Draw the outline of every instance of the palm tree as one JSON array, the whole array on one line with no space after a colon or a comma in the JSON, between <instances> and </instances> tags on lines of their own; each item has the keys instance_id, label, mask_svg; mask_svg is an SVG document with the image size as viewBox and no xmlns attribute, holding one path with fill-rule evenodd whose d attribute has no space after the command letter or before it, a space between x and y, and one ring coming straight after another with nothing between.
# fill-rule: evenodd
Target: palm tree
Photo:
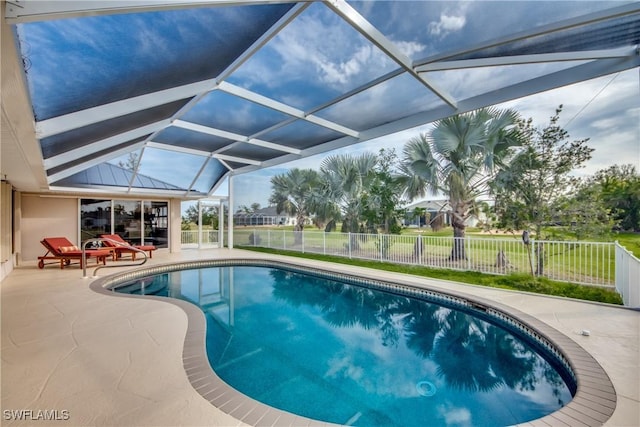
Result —
<instances>
[{"instance_id":1,"label":"palm tree","mask_svg":"<svg viewBox=\"0 0 640 427\"><path fill-rule=\"evenodd\" d=\"M368 193L363 200L365 206L361 217L366 220L368 232L375 233L377 228L381 227L384 234L392 233L396 234L400 232L400 218L404 217L406 212L398 207L407 204L402 198L403 191L402 184L396 178L397 174L398 160L395 149L382 149L378 152L376 164L367 189Z\"/></svg>"},{"instance_id":2,"label":"palm tree","mask_svg":"<svg viewBox=\"0 0 640 427\"><path fill-rule=\"evenodd\" d=\"M269 202L275 205L278 213L286 212L288 214L296 217L296 224L293 230L299 232L303 231L307 218L313 211L315 200L317 200L317 189L319 185L319 178L318 174L315 170L294 168L283 174L271 177L272 191ZM298 233L296 233L296 241L300 238Z\"/></svg>"},{"instance_id":3,"label":"palm tree","mask_svg":"<svg viewBox=\"0 0 640 427\"><path fill-rule=\"evenodd\" d=\"M418 218L418 224L417 224L419 228L422 228L423 219L425 224L426 226L427 222L426 218L427 210L426 208L419 207L415 207L412 213L412 214L414 218Z\"/></svg>"},{"instance_id":4,"label":"palm tree","mask_svg":"<svg viewBox=\"0 0 640 427\"><path fill-rule=\"evenodd\" d=\"M335 214L340 211L343 221L343 232L359 232L359 219L364 208L363 199L368 192L374 176L377 159L376 155L371 153L365 153L359 156L343 155L336 155L328 157L322 162L320 172L322 179L323 193L326 197L327 211Z\"/></svg>"},{"instance_id":5,"label":"palm tree","mask_svg":"<svg viewBox=\"0 0 640 427\"><path fill-rule=\"evenodd\" d=\"M441 192L447 195L452 217L451 221L454 232L454 245L451 255L452 260L466 259L464 246L465 222L473 211L475 202L478 197L488 192L487 183L495 173L504 166L511 153L510 147L522 145L522 137L517 127L518 115L515 111L485 108L473 112L454 116L437 121L431 131L413 138L405 145L400 169L406 193L409 198L424 197L428 191L434 194Z\"/></svg>"}]
</instances>

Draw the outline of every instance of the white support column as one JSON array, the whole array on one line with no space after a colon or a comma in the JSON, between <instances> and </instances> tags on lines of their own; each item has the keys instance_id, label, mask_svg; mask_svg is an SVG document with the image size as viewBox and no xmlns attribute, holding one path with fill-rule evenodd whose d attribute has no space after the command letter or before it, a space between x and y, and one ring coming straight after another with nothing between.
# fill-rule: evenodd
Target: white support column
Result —
<instances>
[{"instance_id":1,"label":"white support column","mask_svg":"<svg viewBox=\"0 0 640 427\"><path fill-rule=\"evenodd\" d=\"M222 248L224 243L224 209L223 200L219 198L219 210L218 215L219 219L218 224L218 248Z\"/></svg>"},{"instance_id":2,"label":"white support column","mask_svg":"<svg viewBox=\"0 0 640 427\"><path fill-rule=\"evenodd\" d=\"M234 176L230 174L228 181L228 205L229 203L228 212L228 248L231 249L233 248L233 205L234 201L233 188L233 180Z\"/></svg>"},{"instance_id":3,"label":"white support column","mask_svg":"<svg viewBox=\"0 0 640 427\"><path fill-rule=\"evenodd\" d=\"M170 208L169 216L170 220L169 229L170 234L169 241L169 248L171 253L179 253L182 247L181 238L182 231L181 230L181 199L169 199L169 210ZM114 224L113 220L111 224ZM114 212L114 209L111 210Z\"/></svg>"},{"instance_id":4,"label":"white support column","mask_svg":"<svg viewBox=\"0 0 640 427\"><path fill-rule=\"evenodd\" d=\"M200 200L199 199L197 203L198 215L198 237L197 239L198 249L201 249L202 245L202 204Z\"/></svg>"}]
</instances>

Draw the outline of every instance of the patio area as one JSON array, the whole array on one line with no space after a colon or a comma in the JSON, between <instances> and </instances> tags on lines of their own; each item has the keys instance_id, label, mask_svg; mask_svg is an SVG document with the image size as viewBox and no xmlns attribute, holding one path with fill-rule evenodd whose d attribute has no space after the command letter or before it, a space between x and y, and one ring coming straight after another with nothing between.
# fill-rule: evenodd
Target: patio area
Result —
<instances>
[{"instance_id":1,"label":"patio area","mask_svg":"<svg viewBox=\"0 0 640 427\"><path fill-rule=\"evenodd\" d=\"M51 266L40 271L34 262L19 266L1 283L2 337L2 425L32 425L39 411L54 411L58 421L38 420L38 425L199 426L229 426L246 424L214 407L191 386L183 366L183 348L188 316L176 305L145 299L115 298L98 294L88 288L93 279L82 278L82 271L76 267L62 270ZM609 375L617 394L617 406L606 426L640 426L640 312L613 306L473 286L375 271L375 277L382 280L400 280L405 283L458 292L494 301L532 316L567 336L591 354ZM211 249L207 250L184 250L178 254L159 249L146 265L154 265L187 260L233 258L259 258L280 259L339 272L373 275L372 270L307 260L272 256L234 249ZM252 425L283 425L278 419L259 419ZM556 425L586 425L577 418L565 418ZM16 411L32 410L31 420L17 420ZM131 267L99 270L102 277ZM588 337L580 334L583 330L591 331ZM528 425L547 425L539 421ZM86 271L91 275L94 267Z\"/></svg>"}]
</instances>

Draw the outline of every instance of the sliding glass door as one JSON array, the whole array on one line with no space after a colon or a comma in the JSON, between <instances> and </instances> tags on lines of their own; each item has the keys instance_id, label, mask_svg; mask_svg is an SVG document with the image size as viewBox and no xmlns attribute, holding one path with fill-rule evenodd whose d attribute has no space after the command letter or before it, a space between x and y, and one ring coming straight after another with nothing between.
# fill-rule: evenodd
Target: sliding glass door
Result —
<instances>
[{"instance_id":1,"label":"sliding glass door","mask_svg":"<svg viewBox=\"0 0 640 427\"><path fill-rule=\"evenodd\" d=\"M150 244L160 248L167 248L169 232L168 202L164 201L120 200L89 199L80 199L80 220L81 240L84 241L91 238L98 238L102 234L117 234L127 241L132 244Z\"/></svg>"},{"instance_id":2,"label":"sliding glass door","mask_svg":"<svg viewBox=\"0 0 640 427\"><path fill-rule=\"evenodd\" d=\"M81 199L80 206L80 220L81 242L93 238L98 238L102 234L111 233L111 204L111 200L89 199Z\"/></svg>"},{"instance_id":3,"label":"sliding glass door","mask_svg":"<svg viewBox=\"0 0 640 427\"><path fill-rule=\"evenodd\" d=\"M138 245L142 243L142 232L141 201L131 200L114 200L114 234L120 235L123 239L131 244Z\"/></svg>"},{"instance_id":4,"label":"sliding glass door","mask_svg":"<svg viewBox=\"0 0 640 427\"><path fill-rule=\"evenodd\" d=\"M144 242L147 244L152 244L160 248L168 247L168 225L169 221L168 214L168 202L144 201Z\"/></svg>"}]
</instances>

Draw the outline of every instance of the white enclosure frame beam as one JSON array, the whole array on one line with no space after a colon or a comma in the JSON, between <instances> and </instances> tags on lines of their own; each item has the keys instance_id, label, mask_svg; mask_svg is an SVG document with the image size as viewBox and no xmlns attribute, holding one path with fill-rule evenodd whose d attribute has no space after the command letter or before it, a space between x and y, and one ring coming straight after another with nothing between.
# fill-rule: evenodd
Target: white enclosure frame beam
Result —
<instances>
[{"instance_id":1,"label":"white enclosure frame beam","mask_svg":"<svg viewBox=\"0 0 640 427\"><path fill-rule=\"evenodd\" d=\"M302 119L340 133L358 138L359 132L338 124L313 115L307 114L303 111L294 107L266 97L238 86L225 82L220 82L218 89L228 93L255 103L297 118Z\"/></svg>"},{"instance_id":2,"label":"white enclosure frame beam","mask_svg":"<svg viewBox=\"0 0 640 427\"><path fill-rule=\"evenodd\" d=\"M543 35L561 31L606 20L634 14L640 12L640 2L636 2L621 6L607 9L593 13L557 22L498 38L461 49L432 56L420 61L416 61L416 66L421 66L430 63L437 62L479 51Z\"/></svg>"},{"instance_id":3,"label":"white enclosure frame beam","mask_svg":"<svg viewBox=\"0 0 640 427\"><path fill-rule=\"evenodd\" d=\"M70 176L76 173L81 172L89 168L111 160L120 156L144 147L145 142L140 142L129 146L92 159L48 176L47 179L49 184Z\"/></svg>"},{"instance_id":4,"label":"white enclosure frame beam","mask_svg":"<svg viewBox=\"0 0 640 427\"><path fill-rule=\"evenodd\" d=\"M552 53L525 55L510 56L450 61L435 62L416 67L416 72L425 72L486 67L516 65L555 62L580 61L584 61L615 58L624 58L636 55L637 48L627 48L618 49Z\"/></svg>"},{"instance_id":5,"label":"white enclosure frame beam","mask_svg":"<svg viewBox=\"0 0 640 427\"><path fill-rule=\"evenodd\" d=\"M215 128L213 128L182 120L176 120L171 124L174 126L198 132L217 136L236 142L243 142L287 153L300 155L301 150L294 148L261 140L247 136Z\"/></svg>"},{"instance_id":6,"label":"white enclosure frame beam","mask_svg":"<svg viewBox=\"0 0 640 427\"><path fill-rule=\"evenodd\" d=\"M213 157L217 159L224 160L231 162L242 163L249 165L252 165L259 166L263 163L257 160L245 159L244 157L230 156L229 156L225 154L214 154Z\"/></svg>"},{"instance_id":7,"label":"white enclosure frame beam","mask_svg":"<svg viewBox=\"0 0 640 427\"><path fill-rule=\"evenodd\" d=\"M43 138L111 119L158 106L182 99L186 99L214 89L216 84L210 80L181 86L106 104L45 120L40 121L36 123L36 132L37 138Z\"/></svg>"},{"instance_id":8,"label":"white enclosure frame beam","mask_svg":"<svg viewBox=\"0 0 640 427\"><path fill-rule=\"evenodd\" d=\"M152 133L169 125L169 120L165 120L154 123L95 142L48 158L43 161L46 170L77 160L95 153L124 143Z\"/></svg>"},{"instance_id":9,"label":"white enclosure frame beam","mask_svg":"<svg viewBox=\"0 0 640 427\"><path fill-rule=\"evenodd\" d=\"M414 69L411 59L401 52L395 44L390 41L352 7L343 0L329 0L324 3L329 6L332 10L375 45L393 60L450 106L457 109L456 100L443 89L438 87L423 76L419 75Z\"/></svg>"},{"instance_id":10,"label":"white enclosure frame beam","mask_svg":"<svg viewBox=\"0 0 640 427\"><path fill-rule=\"evenodd\" d=\"M283 29L307 8L311 3L302 2L297 4L257 40L244 52L237 58L224 70L220 74L215 80L219 82L226 80L230 75L256 53Z\"/></svg>"},{"instance_id":11,"label":"white enclosure frame beam","mask_svg":"<svg viewBox=\"0 0 640 427\"><path fill-rule=\"evenodd\" d=\"M194 0L189 1L175 0L111 0L103 2L80 0L50 1L40 1L8 0L6 11L6 17L9 23L31 22L48 20L112 14L133 13L201 7L247 5L271 3L264 0ZM287 3L287 0L281 0L282 3Z\"/></svg>"},{"instance_id":12,"label":"white enclosure frame beam","mask_svg":"<svg viewBox=\"0 0 640 427\"><path fill-rule=\"evenodd\" d=\"M250 165L254 165L259 166L263 164L263 162L244 158L222 154L214 154L213 157L219 159L238 163L242 163Z\"/></svg>"},{"instance_id":13,"label":"white enclosure frame beam","mask_svg":"<svg viewBox=\"0 0 640 427\"><path fill-rule=\"evenodd\" d=\"M146 141L145 147L181 153L204 157L210 157L211 153L206 151L194 149L172 145L160 143L152 141Z\"/></svg>"}]
</instances>

